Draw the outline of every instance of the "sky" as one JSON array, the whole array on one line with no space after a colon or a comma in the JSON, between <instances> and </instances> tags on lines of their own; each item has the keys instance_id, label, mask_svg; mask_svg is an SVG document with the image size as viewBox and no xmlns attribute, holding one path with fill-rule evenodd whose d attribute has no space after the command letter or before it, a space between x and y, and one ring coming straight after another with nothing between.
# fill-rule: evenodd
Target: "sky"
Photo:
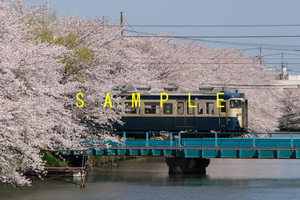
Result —
<instances>
[{"instance_id":1,"label":"sky","mask_svg":"<svg viewBox=\"0 0 300 200\"><path fill-rule=\"evenodd\" d=\"M120 13L123 12L124 24L129 27L124 34L132 34L133 32L158 33L176 36L197 36L197 42L203 45L222 48L231 47L235 47L237 50L246 49L243 54L253 56L259 56L261 51L264 63L273 68L281 69L281 61L283 53L283 61L289 68L291 74L300 74L300 0L197 0L182 1L176 0L85 0L50 0L49 3L51 8L56 11L59 17L64 16L69 16L76 13L79 18L88 18L92 17L105 18L109 18L111 24L115 23L120 24ZM45 0L28 0L28 4L31 5L36 3L41 4ZM185 38L182 42L190 42L190 38ZM148 28L143 25L153 25ZM236 38L225 38L228 37L239 36ZM165 25L172 26L174 27L165 27ZM187 26L196 26L194 27L185 27Z\"/></svg>"}]
</instances>

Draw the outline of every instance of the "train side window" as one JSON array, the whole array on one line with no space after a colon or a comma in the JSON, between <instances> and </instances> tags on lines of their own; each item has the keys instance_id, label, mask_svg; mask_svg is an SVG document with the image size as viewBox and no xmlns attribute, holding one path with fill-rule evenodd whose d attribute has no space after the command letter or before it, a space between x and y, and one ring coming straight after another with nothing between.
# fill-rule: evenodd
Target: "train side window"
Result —
<instances>
[{"instance_id":1,"label":"train side window","mask_svg":"<svg viewBox=\"0 0 300 200\"><path fill-rule=\"evenodd\" d=\"M188 102L187 104L187 114L191 115L194 114L194 107L189 107L189 104ZM192 102L190 102L190 105L193 106L194 106L194 103Z\"/></svg>"},{"instance_id":2,"label":"train side window","mask_svg":"<svg viewBox=\"0 0 300 200\"><path fill-rule=\"evenodd\" d=\"M132 103L130 102L125 102L125 114L140 114L140 108L138 107L132 107Z\"/></svg>"},{"instance_id":3,"label":"train side window","mask_svg":"<svg viewBox=\"0 0 300 200\"><path fill-rule=\"evenodd\" d=\"M184 113L184 103L182 102L178 102L177 107L177 114L179 115L183 115Z\"/></svg>"},{"instance_id":4,"label":"train side window","mask_svg":"<svg viewBox=\"0 0 300 200\"><path fill-rule=\"evenodd\" d=\"M221 112L224 113L226 113L226 102L221 102L221 107L222 105L221 110Z\"/></svg>"},{"instance_id":5,"label":"train side window","mask_svg":"<svg viewBox=\"0 0 300 200\"><path fill-rule=\"evenodd\" d=\"M155 114L159 115L160 113L160 103L158 102L146 102L144 103L145 107L145 114Z\"/></svg>"},{"instance_id":6,"label":"train side window","mask_svg":"<svg viewBox=\"0 0 300 200\"><path fill-rule=\"evenodd\" d=\"M241 100L230 100L230 108L241 108Z\"/></svg>"},{"instance_id":7,"label":"train side window","mask_svg":"<svg viewBox=\"0 0 300 200\"><path fill-rule=\"evenodd\" d=\"M214 103L212 102L207 102L206 105L206 114L214 114Z\"/></svg>"},{"instance_id":8,"label":"train side window","mask_svg":"<svg viewBox=\"0 0 300 200\"><path fill-rule=\"evenodd\" d=\"M163 114L172 114L173 112L173 104L171 103L164 103L163 106Z\"/></svg>"},{"instance_id":9,"label":"train side window","mask_svg":"<svg viewBox=\"0 0 300 200\"><path fill-rule=\"evenodd\" d=\"M203 103L198 103L198 107L197 105L198 110L198 114L203 114Z\"/></svg>"}]
</instances>

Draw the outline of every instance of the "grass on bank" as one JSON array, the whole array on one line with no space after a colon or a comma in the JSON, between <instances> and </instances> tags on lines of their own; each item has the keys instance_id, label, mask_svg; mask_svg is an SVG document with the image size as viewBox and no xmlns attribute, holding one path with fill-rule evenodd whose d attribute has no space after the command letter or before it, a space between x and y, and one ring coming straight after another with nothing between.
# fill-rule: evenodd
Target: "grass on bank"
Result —
<instances>
[{"instance_id":1,"label":"grass on bank","mask_svg":"<svg viewBox=\"0 0 300 200\"><path fill-rule=\"evenodd\" d=\"M45 167L68 167L68 166L67 162L62 160L59 158L48 152L44 152L42 153L43 155L43 160L45 163Z\"/></svg>"}]
</instances>

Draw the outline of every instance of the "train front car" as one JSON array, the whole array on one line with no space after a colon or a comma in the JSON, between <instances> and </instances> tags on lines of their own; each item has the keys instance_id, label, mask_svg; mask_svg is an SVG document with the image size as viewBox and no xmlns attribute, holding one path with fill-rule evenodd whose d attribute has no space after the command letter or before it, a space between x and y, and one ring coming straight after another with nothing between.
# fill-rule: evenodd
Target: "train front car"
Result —
<instances>
[{"instance_id":1,"label":"train front car","mask_svg":"<svg viewBox=\"0 0 300 200\"><path fill-rule=\"evenodd\" d=\"M220 99L225 99L221 101L220 101L219 105L224 106L218 108L219 112L219 124L220 128L219 130L223 131L242 132L246 131L248 127L248 101L245 97L243 93L238 93L222 91L219 93L224 93L224 95L220 95Z\"/></svg>"},{"instance_id":2,"label":"train front car","mask_svg":"<svg viewBox=\"0 0 300 200\"><path fill-rule=\"evenodd\" d=\"M137 88L141 90L134 91L123 90L123 92L119 95L125 99L120 102L126 109L121 115L121 120L126 123L124 125L114 124L114 128L118 131L143 132L153 131L157 132L162 131L177 132L181 131L202 132L218 131L231 132L240 132L247 129L247 101L242 93L238 93L223 91L212 91L213 88L202 88L198 91L188 92L181 92L177 91L177 88L165 88L165 91L157 92L148 91L151 89L149 88ZM137 103L132 103L132 101Z\"/></svg>"}]
</instances>

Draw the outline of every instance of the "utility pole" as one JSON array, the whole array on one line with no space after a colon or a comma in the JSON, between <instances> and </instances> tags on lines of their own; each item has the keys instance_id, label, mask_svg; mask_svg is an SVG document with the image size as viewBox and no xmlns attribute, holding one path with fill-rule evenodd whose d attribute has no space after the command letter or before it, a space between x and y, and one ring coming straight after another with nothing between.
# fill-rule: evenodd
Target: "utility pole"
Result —
<instances>
[{"instance_id":1,"label":"utility pole","mask_svg":"<svg viewBox=\"0 0 300 200\"><path fill-rule=\"evenodd\" d=\"M283 53L282 53L281 66L281 71L283 75L283 66L284 68L283 59Z\"/></svg>"},{"instance_id":2,"label":"utility pole","mask_svg":"<svg viewBox=\"0 0 300 200\"><path fill-rule=\"evenodd\" d=\"M260 67L262 64L262 48L260 44Z\"/></svg>"},{"instance_id":3,"label":"utility pole","mask_svg":"<svg viewBox=\"0 0 300 200\"><path fill-rule=\"evenodd\" d=\"M286 80L287 78L287 65L288 64L284 65L283 58L283 54L282 52L281 66L283 79Z\"/></svg>"},{"instance_id":4,"label":"utility pole","mask_svg":"<svg viewBox=\"0 0 300 200\"><path fill-rule=\"evenodd\" d=\"M123 12L121 12L121 20L120 18L121 24L121 29L122 27L121 35L123 35L123 24L124 26L123 17Z\"/></svg>"}]
</instances>

